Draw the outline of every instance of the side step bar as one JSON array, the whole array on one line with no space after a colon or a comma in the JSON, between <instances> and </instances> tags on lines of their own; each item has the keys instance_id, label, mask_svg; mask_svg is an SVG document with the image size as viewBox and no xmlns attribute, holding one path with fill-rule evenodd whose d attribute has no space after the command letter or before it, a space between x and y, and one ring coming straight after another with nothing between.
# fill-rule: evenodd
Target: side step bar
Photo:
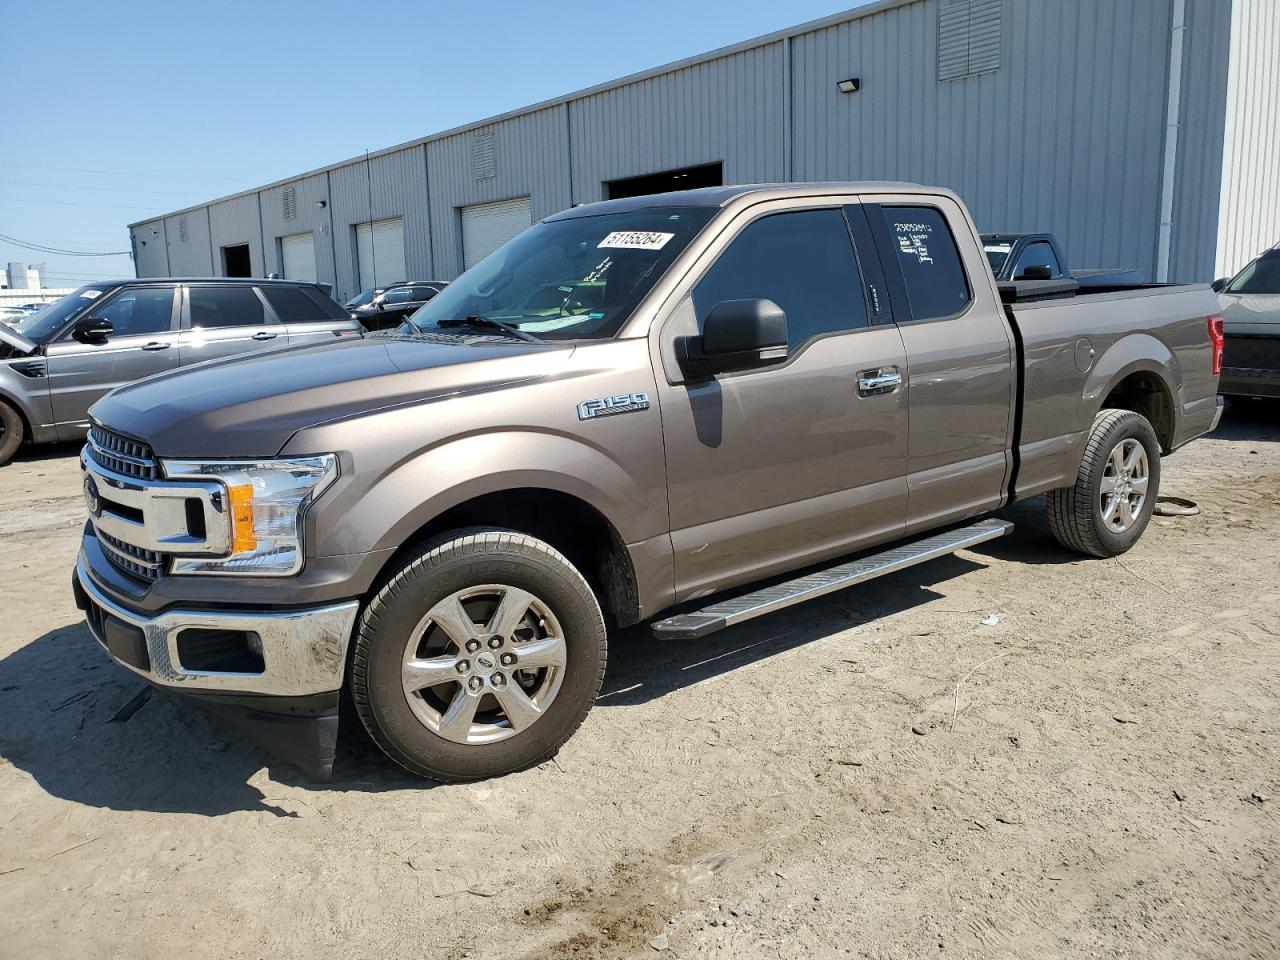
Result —
<instances>
[{"instance_id":1,"label":"side step bar","mask_svg":"<svg viewBox=\"0 0 1280 960\"><path fill-rule=\"evenodd\" d=\"M659 639L698 639L724 628L921 563L1006 535L1013 530L1013 523L994 519L987 519L966 527L956 529L848 562L750 593L714 603L700 610L683 613L651 624L652 635Z\"/></svg>"}]
</instances>

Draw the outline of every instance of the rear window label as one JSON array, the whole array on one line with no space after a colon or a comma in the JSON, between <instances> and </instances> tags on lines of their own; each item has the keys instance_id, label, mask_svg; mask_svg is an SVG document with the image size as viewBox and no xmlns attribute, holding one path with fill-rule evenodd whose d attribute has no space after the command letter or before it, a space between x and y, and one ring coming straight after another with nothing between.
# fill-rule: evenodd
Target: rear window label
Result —
<instances>
[{"instance_id":1,"label":"rear window label","mask_svg":"<svg viewBox=\"0 0 1280 960\"><path fill-rule=\"evenodd\" d=\"M674 237L674 233L647 231L616 231L609 234L597 245L597 249L625 249L660 250Z\"/></svg>"},{"instance_id":2,"label":"rear window label","mask_svg":"<svg viewBox=\"0 0 1280 960\"><path fill-rule=\"evenodd\" d=\"M897 236L900 254L907 256L915 256L919 263L933 264L933 260L929 253L928 246L928 236L932 231L931 225L924 223L911 223L895 222L893 226Z\"/></svg>"}]
</instances>

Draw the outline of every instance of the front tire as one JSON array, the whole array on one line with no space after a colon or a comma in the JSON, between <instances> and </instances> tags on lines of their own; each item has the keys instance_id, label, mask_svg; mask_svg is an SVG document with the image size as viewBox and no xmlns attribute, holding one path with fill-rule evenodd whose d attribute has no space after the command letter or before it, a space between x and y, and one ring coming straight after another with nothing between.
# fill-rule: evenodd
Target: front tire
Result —
<instances>
[{"instance_id":1,"label":"front tire","mask_svg":"<svg viewBox=\"0 0 1280 960\"><path fill-rule=\"evenodd\" d=\"M0 466L7 464L16 453L24 438L24 427L22 419L14 408L0 400Z\"/></svg>"},{"instance_id":2,"label":"front tire","mask_svg":"<svg viewBox=\"0 0 1280 960\"><path fill-rule=\"evenodd\" d=\"M1088 438L1076 482L1073 486L1051 491L1047 496L1048 519L1055 538L1065 548L1090 556L1105 558L1126 552L1136 543L1146 529L1156 502L1160 478L1160 445L1150 422L1140 414L1128 410L1104 409L1096 417Z\"/></svg>"},{"instance_id":3,"label":"front tire","mask_svg":"<svg viewBox=\"0 0 1280 960\"><path fill-rule=\"evenodd\" d=\"M351 668L351 689L357 712L370 736L387 755L413 773L439 781L468 781L506 774L547 761L579 727L601 689L607 654L605 626L599 604L584 578L563 555L541 540L510 530L474 528L450 533L427 544L422 553L402 566L366 607L358 625Z\"/></svg>"}]
</instances>

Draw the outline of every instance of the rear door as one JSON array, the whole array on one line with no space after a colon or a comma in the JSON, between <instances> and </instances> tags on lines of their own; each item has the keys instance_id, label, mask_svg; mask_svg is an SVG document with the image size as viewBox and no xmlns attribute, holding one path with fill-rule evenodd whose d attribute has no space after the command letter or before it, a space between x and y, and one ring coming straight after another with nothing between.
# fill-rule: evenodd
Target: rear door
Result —
<instances>
[{"instance_id":1,"label":"rear door","mask_svg":"<svg viewBox=\"0 0 1280 960\"><path fill-rule=\"evenodd\" d=\"M877 244L905 347L910 381L910 433L907 455L907 532L957 521L1001 506L1012 462L1010 450L1014 404L1014 347L1000 304L996 301L982 249L959 205L947 197L905 195L876 197L877 202L864 205Z\"/></svg>"},{"instance_id":2,"label":"rear door","mask_svg":"<svg viewBox=\"0 0 1280 960\"><path fill-rule=\"evenodd\" d=\"M360 324L352 320L338 304L315 287L272 284L264 284L260 289L278 319L285 325L290 345L329 341L340 335L354 335L360 331Z\"/></svg>"},{"instance_id":3,"label":"rear door","mask_svg":"<svg viewBox=\"0 0 1280 960\"><path fill-rule=\"evenodd\" d=\"M180 339L180 364L187 365L288 343L288 330L278 319L254 286L235 284L191 285L186 287L183 327Z\"/></svg>"},{"instance_id":4,"label":"rear door","mask_svg":"<svg viewBox=\"0 0 1280 960\"><path fill-rule=\"evenodd\" d=\"M73 437L87 422L87 409L112 388L177 367L179 354L177 343L178 313L174 286L139 286L122 288L104 296L102 303L85 312L82 318L102 318L112 323L113 333L99 342L79 342L68 332L47 347L49 389L54 418L63 439Z\"/></svg>"},{"instance_id":5,"label":"rear door","mask_svg":"<svg viewBox=\"0 0 1280 960\"><path fill-rule=\"evenodd\" d=\"M691 272L658 338L667 375L659 379L677 596L683 600L898 536L903 528L906 500L907 409L904 379L891 376L907 366L901 337L893 323L879 322L868 302L843 209L847 199L814 209L815 201L779 201L744 211ZM789 356L785 364L685 382L672 360L674 338L699 332L708 312L720 301L752 298L772 299L788 314ZM890 382L860 391L860 382L883 370Z\"/></svg>"}]
</instances>

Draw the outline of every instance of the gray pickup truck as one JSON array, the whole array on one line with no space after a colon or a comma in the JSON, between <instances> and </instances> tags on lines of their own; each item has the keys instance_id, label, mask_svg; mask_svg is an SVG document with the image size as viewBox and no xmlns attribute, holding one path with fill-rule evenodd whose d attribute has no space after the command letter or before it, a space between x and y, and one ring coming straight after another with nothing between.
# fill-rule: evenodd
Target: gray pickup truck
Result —
<instances>
[{"instance_id":1,"label":"gray pickup truck","mask_svg":"<svg viewBox=\"0 0 1280 960\"><path fill-rule=\"evenodd\" d=\"M1066 548L1100 558L1129 550L1149 523L1164 455L1214 427L1222 410L1216 392L1221 343L1216 297L1205 287L1156 286L1078 296L1073 280L996 284L968 212L952 192L901 183L835 183L714 188L584 205L543 220L462 275L393 333L212 363L119 389L95 405L83 462L88 518L73 584L95 639L121 664L154 683L218 705L258 730L278 752L323 774L331 769L343 687L373 741L407 769L432 779L469 781L546 761L584 720L603 682L607 631L648 620L654 637L686 640L1005 534L1011 525L990 515L1011 501L1046 493L1052 530Z\"/></svg>"}]
</instances>

